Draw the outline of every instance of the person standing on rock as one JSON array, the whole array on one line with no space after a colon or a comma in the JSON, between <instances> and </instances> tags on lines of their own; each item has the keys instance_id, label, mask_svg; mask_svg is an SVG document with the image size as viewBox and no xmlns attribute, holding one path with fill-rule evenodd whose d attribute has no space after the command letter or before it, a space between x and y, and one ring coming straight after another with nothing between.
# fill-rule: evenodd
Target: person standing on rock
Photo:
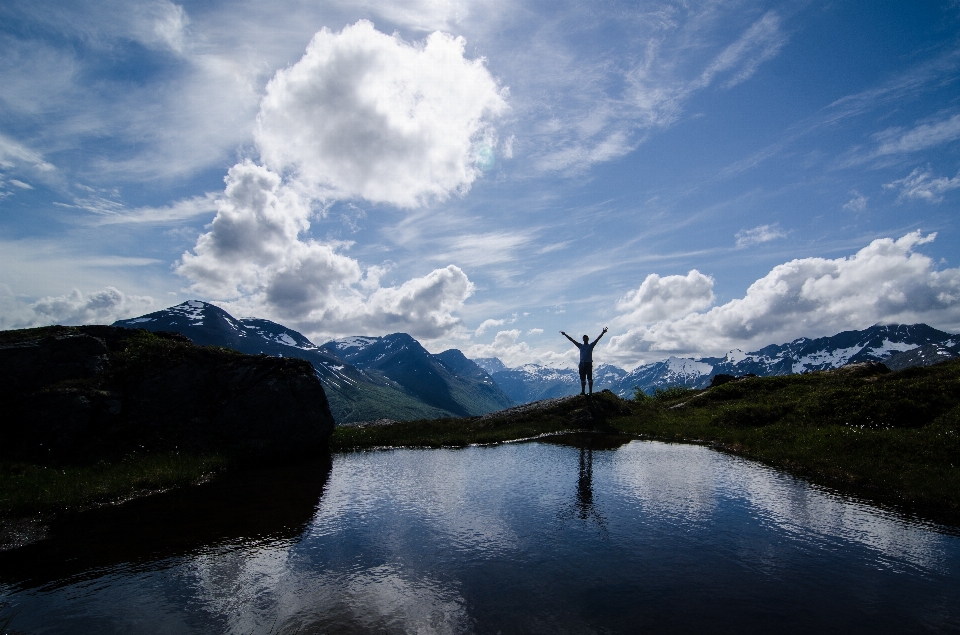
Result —
<instances>
[{"instance_id":1,"label":"person standing on rock","mask_svg":"<svg viewBox=\"0 0 960 635\"><path fill-rule=\"evenodd\" d=\"M589 393L592 394L593 381L592 372L592 352L597 343L608 330L605 326L600 335L590 344L588 335L583 335L583 344L579 343L563 331L559 331L578 348L580 352L579 372L581 384L581 394L585 394L585 388L589 381Z\"/></svg>"}]
</instances>

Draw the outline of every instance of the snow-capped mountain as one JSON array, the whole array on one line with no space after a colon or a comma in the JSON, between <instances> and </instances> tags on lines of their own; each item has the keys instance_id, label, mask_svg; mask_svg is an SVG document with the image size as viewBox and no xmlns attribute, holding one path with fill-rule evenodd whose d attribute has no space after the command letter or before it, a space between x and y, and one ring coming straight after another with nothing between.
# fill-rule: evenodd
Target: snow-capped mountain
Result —
<instances>
[{"instance_id":1,"label":"snow-capped mountain","mask_svg":"<svg viewBox=\"0 0 960 635\"><path fill-rule=\"evenodd\" d=\"M595 390L607 388L624 397L631 397L636 386L648 393L672 386L699 388L708 386L712 377L718 374L771 376L831 369L862 361L889 361L893 369L936 363L960 355L960 337L935 329L924 324L909 325L877 325L861 331L846 331L833 336L813 339L801 338L786 344L768 346L752 353L734 349L722 358L702 358L696 359L671 357L662 361L641 366L628 373L612 366L600 365L594 370ZM514 369L496 370L490 374L512 398L521 403L579 392L579 380L576 370L547 368L533 363ZM489 369L503 364L496 358L485 358L482 362Z\"/></svg>"},{"instance_id":2,"label":"snow-capped mountain","mask_svg":"<svg viewBox=\"0 0 960 635\"><path fill-rule=\"evenodd\" d=\"M649 394L660 388L677 385L699 388L708 386L712 377L718 374L743 375L752 373L761 376L783 375L838 368L847 364L868 361L885 361L893 355L931 344L948 344L958 337L922 324L910 325L876 325L864 330L842 332L832 336L814 339L800 338L786 344L768 346L754 352L732 351L722 358L682 359L674 358L654 364L639 367L625 377L615 391L622 396L632 395L636 385Z\"/></svg>"},{"instance_id":3,"label":"snow-capped mountain","mask_svg":"<svg viewBox=\"0 0 960 635\"><path fill-rule=\"evenodd\" d=\"M449 410L422 399L415 392L381 372L368 372L345 360L328 347L319 347L299 332L268 320L252 318L238 319L216 306L201 301L188 301L176 306L139 317L115 322L115 326L182 333L198 344L222 346L246 353L302 358L311 362L323 384L335 421L339 423L385 418L403 420L457 416L463 409ZM351 338L351 351L362 350L365 341L376 342L381 338L359 338ZM488 409L470 414L481 414L504 407L490 404ZM461 377L461 382L467 384L474 380ZM492 381L487 378L492 389L499 393Z\"/></svg>"},{"instance_id":4,"label":"snow-capped mountain","mask_svg":"<svg viewBox=\"0 0 960 635\"><path fill-rule=\"evenodd\" d=\"M489 374L491 375L496 372L503 371L508 369L499 358L493 357L488 358L478 358L471 360Z\"/></svg>"},{"instance_id":5,"label":"snow-capped mountain","mask_svg":"<svg viewBox=\"0 0 960 635\"><path fill-rule=\"evenodd\" d=\"M489 367L497 367L490 360L496 360L504 369L490 373L493 380L515 401L522 404L540 400L579 393L581 388L578 371L573 369L554 368L530 364L511 369L506 368L498 358L487 358L486 362ZM614 389L628 372L624 370L610 365L600 364L594 368L594 390L599 391L605 388Z\"/></svg>"},{"instance_id":6,"label":"snow-capped mountain","mask_svg":"<svg viewBox=\"0 0 960 635\"><path fill-rule=\"evenodd\" d=\"M761 376L791 374L836 368L851 363L866 361L882 361L896 353L908 351L927 344L948 342L955 336L922 324L909 325L876 325L861 331L847 331L828 337L813 339L801 338L787 344L769 346L752 353L733 352L715 365L714 373L743 374L751 372Z\"/></svg>"},{"instance_id":7,"label":"snow-capped mountain","mask_svg":"<svg viewBox=\"0 0 960 635\"><path fill-rule=\"evenodd\" d=\"M451 349L438 354L430 354L415 338L403 333L398 333L380 337L353 336L324 343L323 348L370 374L381 375L397 383L426 403L459 416L483 414L515 405L513 401L481 367L466 358L459 350Z\"/></svg>"}]
</instances>

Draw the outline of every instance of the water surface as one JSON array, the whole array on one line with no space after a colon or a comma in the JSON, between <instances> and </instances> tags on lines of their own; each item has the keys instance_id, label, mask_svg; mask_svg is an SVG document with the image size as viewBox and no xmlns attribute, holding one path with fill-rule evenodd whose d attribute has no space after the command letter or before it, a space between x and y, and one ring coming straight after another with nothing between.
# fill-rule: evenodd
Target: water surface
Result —
<instances>
[{"instance_id":1,"label":"water surface","mask_svg":"<svg viewBox=\"0 0 960 635\"><path fill-rule=\"evenodd\" d=\"M47 540L0 555L0 625L12 616L10 631L36 633L396 633L793 632L950 632L960 630L960 537L940 526L920 523L816 487L759 464L694 445L619 440L605 444L580 440L573 444L529 443L450 450L396 450L334 455L331 462L261 472L62 521Z\"/></svg>"}]
</instances>

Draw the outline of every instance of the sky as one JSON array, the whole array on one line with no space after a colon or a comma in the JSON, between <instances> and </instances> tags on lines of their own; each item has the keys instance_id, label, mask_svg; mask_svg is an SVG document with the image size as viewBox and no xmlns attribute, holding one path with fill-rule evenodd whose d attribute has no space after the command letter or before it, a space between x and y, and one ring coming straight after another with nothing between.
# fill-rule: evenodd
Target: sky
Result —
<instances>
[{"instance_id":1,"label":"sky","mask_svg":"<svg viewBox=\"0 0 960 635\"><path fill-rule=\"evenodd\" d=\"M265 317L300 331L318 343L349 335L412 334L434 353L454 346L473 358L497 356L508 365L573 366L577 351L559 333L606 335L594 359L628 369L672 356L709 356L886 323L924 323L953 333L960 330L960 3L871 1L455 1L433 0L290 2L67 1L40 3L8 0L0 5L0 328L113 322L195 299L213 302L239 317Z\"/></svg>"}]
</instances>

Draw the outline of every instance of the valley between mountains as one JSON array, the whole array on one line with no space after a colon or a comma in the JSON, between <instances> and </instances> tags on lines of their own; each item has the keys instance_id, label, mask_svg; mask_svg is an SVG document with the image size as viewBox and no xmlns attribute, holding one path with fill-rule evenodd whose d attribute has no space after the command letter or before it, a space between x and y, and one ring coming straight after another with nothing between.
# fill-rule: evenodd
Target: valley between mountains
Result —
<instances>
[{"instance_id":1,"label":"valley between mountains","mask_svg":"<svg viewBox=\"0 0 960 635\"><path fill-rule=\"evenodd\" d=\"M579 393L578 371L530 364L510 369L497 358L468 359L456 348L432 355L414 338L402 332L381 337L353 336L317 345L300 333L269 320L234 317L214 305L199 301L188 301L176 306L135 318L114 322L114 326L181 333L197 344L220 346L245 353L300 358L311 362L325 390L335 423L345 424L382 419L404 421L481 415L526 403ZM601 363L594 368L594 391L608 389L621 397L632 398L636 387L649 394L668 387L703 388L718 374L772 376L827 370L858 362L881 361L893 370L916 366L924 366L960 356L960 337L922 324L908 325L876 325L860 331L849 331L817 339L801 338L787 344L771 345L754 352L732 351L722 358L670 358L629 371Z\"/></svg>"}]
</instances>

